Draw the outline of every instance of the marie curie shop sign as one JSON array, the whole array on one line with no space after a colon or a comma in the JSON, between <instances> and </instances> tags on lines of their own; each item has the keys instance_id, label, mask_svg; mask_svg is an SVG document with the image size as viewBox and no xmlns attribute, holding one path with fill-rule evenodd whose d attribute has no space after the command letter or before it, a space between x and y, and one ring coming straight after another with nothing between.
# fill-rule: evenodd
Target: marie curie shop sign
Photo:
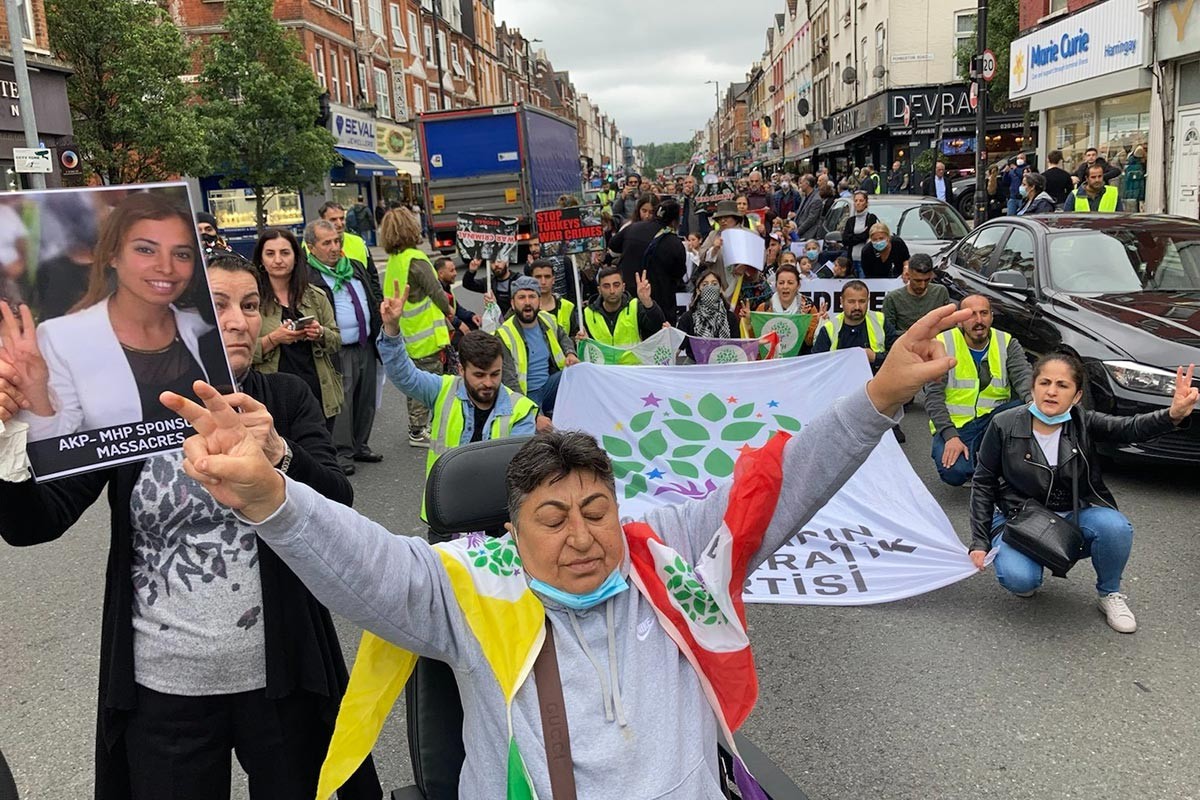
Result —
<instances>
[{"instance_id":1,"label":"marie curie shop sign","mask_svg":"<svg viewBox=\"0 0 1200 800\"><path fill-rule=\"evenodd\" d=\"M1143 65L1145 17L1138 10L1138 0L1107 0L1012 42L1010 50L1010 97L1016 99L1084 80Z\"/></svg>"}]
</instances>

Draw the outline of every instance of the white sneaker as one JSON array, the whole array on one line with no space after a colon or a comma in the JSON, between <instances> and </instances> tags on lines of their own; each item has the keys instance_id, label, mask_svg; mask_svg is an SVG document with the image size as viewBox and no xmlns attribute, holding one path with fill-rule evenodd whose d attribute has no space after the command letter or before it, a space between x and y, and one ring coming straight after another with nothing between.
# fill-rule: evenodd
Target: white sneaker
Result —
<instances>
[{"instance_id":1,"label":"white sneaker","mask_svg":"<svg viewBox=\"0 0 1200 800\"><path fill-rule=\"evenodd\" d=\"M431 446L431 440L429 434L423 430L418 432L414 432L410 431L409 436L409 445L413 447L428 448Z\"/></svg>"},{"instance_id":2,"label":"white sneaker","mask_svg":"<svg viewBox=\"0 0 1200 800\"><path fill-rule=\"evenodd\" d=\"M1021 598L1031 598L1037 593L1037 589L1035 589L1025 592L1013 592L1014 595Z\"/></svg>"},{"instance_id":3,"label":"white sneaker","mask_svg":"<svg viewBox=\"0 0 1200 800\"><path fill-rule=\"evenodd\" d=\"M1120 633L1132 633L1136 631L1137 627L1135 616L1126 603L1128 597L1120 592L1115 592L1098 598L1099 608L1105 613L1107 622L1111 628Z\"/></svg>"}]
</instances>

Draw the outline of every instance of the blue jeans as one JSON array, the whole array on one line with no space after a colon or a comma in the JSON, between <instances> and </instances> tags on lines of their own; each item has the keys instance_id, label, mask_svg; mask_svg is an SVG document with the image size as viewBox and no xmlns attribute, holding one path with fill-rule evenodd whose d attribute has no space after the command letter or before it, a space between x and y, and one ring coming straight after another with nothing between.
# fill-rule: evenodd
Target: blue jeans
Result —
<instances>
[{"instance_id":1,"label":"blue jeans","mask_svg":"<svg viewBox=\"0 0 1200 800\"><path fill-rule=\"evenodd\" d=\"M1022 200L1019 198L1009 197L1006 206L1006 211L1008 215L1016 215L1022 204Z\"/></svg>"},{"instance_id":2,"label":"blue jeans","mask_svg":"<svg viewBox=\"0 0 1200 800\"><path fill-rule=\"evenodd\" d=\"M539 407L539 412L548 417L552 416L560 381L562 374L561 370L550 375L547 380L538 390L529 392L527 396Z\"/></svg>"},{"instance_id":3,"label":"blue jeans","mask_svg":"<svg viewBox=\"0 0 1200 800\"><path fill-rule=\"evenodd\" d=\"M975 419L958 429L959 436L968 449L968 456L960 455L957 461L948 469L941 464L946 442L940 433L934 433L932 440L931 455L942 482L952 486L963 486L973 475L978 446L994 413L1023 404L1019 401L1013 400L1000 406L991 413Z\"/></svg>"},{"instance_id":4,"label":"blue jeans","mask_svg":"<svg viewBox=\"0 0 1200 800\"><path fill-rule=\"evenodd\" d=\"M1102 595L1119 592L1123 572L1131 551L1133 532L1131 523L1121 512L1105 506L1091 506L1080 510L1077 520L1074 512L1061 515L1077 524L1083 535L1088 553L1097 575L1096 589ZM1001 586L1013 593L1026 593L1037 589L1043 583L1043 567L1002 541L1006 517L996 511L992 527L992 547L998 550L993 566Z\"/></svg>"}]
</instances>

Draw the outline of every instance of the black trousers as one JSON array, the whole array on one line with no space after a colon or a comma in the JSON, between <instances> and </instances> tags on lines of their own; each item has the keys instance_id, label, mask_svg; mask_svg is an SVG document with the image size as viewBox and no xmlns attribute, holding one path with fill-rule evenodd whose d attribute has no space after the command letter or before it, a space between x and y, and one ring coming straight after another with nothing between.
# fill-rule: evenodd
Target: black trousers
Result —
<instances>
[{"instance_id":1,"label":"black trousers","mask_svg":"<svg viewBox=\"0 0 1200 800\"><path fill-rule=\"evenodd\" d=\"M282 700L267 700L264 689L229 695L190 697L163 694L138 685L137 708L130 717L125 735L132 800L229 800L231 785L231 753L235 753L249 780L249 793L251 800L290 800L315 797L318 777L328 746L328 730L316 723L319 706L316 697L300 692Z\"/></svg>"}]
</instances>

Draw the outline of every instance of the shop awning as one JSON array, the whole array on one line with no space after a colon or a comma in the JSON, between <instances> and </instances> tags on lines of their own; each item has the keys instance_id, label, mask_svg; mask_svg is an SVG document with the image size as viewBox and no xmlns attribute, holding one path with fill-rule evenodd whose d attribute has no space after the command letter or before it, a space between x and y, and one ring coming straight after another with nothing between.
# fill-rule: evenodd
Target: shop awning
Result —
<instances>
[{"instance_id":1,"label":"shop awning","mask_svg":"<svg viewBox=\"0 0 1200 800\"><path fill-rule=\"evenodd\" d=\"M420 182L422 179L421 163L416 161L396 160L391 160L389 163L397 169L398 173L409 175L413 182Z\"/></svg>"},{"instance_id":2,"label":"shop awning","mask_svg":"<svg viewBox=\"0 0 1200 800\"><path fill-rule=\"evenodd\" d=\"M336 150L347 166L352 166L357 174L369 176L396 176L397 170L393 164L376 153L340 147L335 147Z\"/></svg>"}]
</instances>

